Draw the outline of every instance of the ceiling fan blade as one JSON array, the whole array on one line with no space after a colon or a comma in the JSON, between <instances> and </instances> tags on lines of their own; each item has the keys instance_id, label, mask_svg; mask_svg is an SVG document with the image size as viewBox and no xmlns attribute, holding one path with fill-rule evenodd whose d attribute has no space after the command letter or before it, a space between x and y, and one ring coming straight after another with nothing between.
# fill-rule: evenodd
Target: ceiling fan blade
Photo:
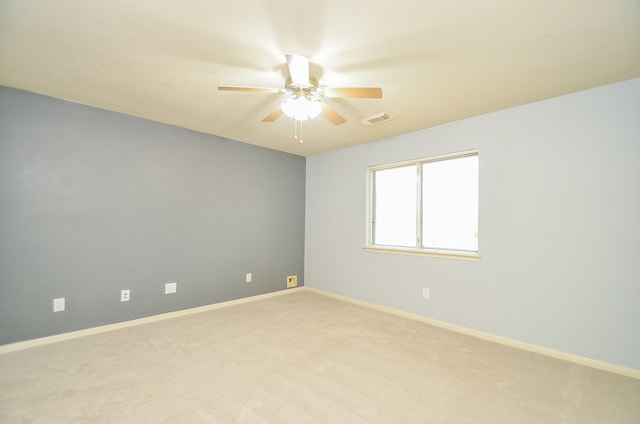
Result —
<instances>
[{"instance_id":1,"label":"ceiling fan blade","mask_svg":"<svg viewBox=\"0 0 640 424\"><path fill-rule=\"evenodd\" d=\"M275 109L261 121L264 122L272 122L274 121L281 116L283 112L281 107L279 106Z\"/></svg>"},{"instance_id":2,"label":"ceiling fan blade","mask_svg":"<svg viewBox=\"0 0 640 424\"><path fill-rule=\"evenodd\" d=\"M355 98L382 98L382 89L377 87L349 87L341 88L325 87L321 89L325 97L332 97Z\"/></svg>"},{"instance_id":3,"label":"ceiling fan blade","mask_svg":"<svg viewBox=\"0 0 640 424\"><path fill-rule=\"evenodd\" d=\"M291 54L287 54L286 57L290 76L293 83L305 87L309 85L309 63L308 58L300 55Z\"/></svg>"},{"instance_id":4,"label":"ceiling fan blade","mask_svg":"<svg viewBox=\"0 0 640 424\"><path fill-rule=\"evenodd\" d=\"M253 92L258 92L271 93L280 94L285 93L283 89L274 88L252 87L228 86L218 86L218 90L223 91L230 91Z\"/></svg>"},{"instance_id":5,"label":"ceiling fan blade","mask_svg":"<svg viewBox=\"0 0 640 424\"><path fill-rule=\"evenodd\" d=\"M324 103L323 106L322 114L324 117L335 125L340 125L346 122L346 119L339 114L334 110Z\"/></svg>"}]
</instances>

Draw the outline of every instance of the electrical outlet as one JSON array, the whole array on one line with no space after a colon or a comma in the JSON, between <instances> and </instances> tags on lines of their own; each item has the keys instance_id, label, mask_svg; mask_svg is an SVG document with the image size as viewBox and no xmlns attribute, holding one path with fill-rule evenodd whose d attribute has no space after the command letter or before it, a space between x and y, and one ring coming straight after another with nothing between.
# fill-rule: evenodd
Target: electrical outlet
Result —
<instances>
[{"instance_id":1,"label":"electrical outlet","mask_svg":"<svg viewBox=\"0 0 640 424\"><path fill-rule=\"evenodd\" d=\"M423 298L426 299L430 299L430 292L429 288L423 288Z\"/></svg>"},{"instance_id":2,"label":"electrical outlet","mask_svg":"<svg viewBox=\"0 0 640 424\"><path fill-rule=\"evenodd\" d=\"M165 294L172 294L177 292L177 282L168 282L170 283L165 283Z\"/></svg>"},{"instance_id":3,"label":"electrical outlet","mask_svg":"<svg viewBox=\"0 0 640 424\"><path fill-rule=\"evenodd\" d=\"M130 301L130 289L124 289L126 290L121 290L121 297L120 301L122 302L126 302Z\"/></svg>"},{"instance_id":4,"label":"electrical outlet","mask_svg":"<svg viewBox=\"0 0 640 424\"><path fill-rule=\"evenodd\" d=\"M57 298L53 299L53 312L56 312L65 311L65 298Z\"/></svg>"},{"instance_id":5,"label":"electrical outlet","mask_svg":"<svg viewBox=\"0 0 640 424\"><path fill-rule=\"evenodd\" d=\"M295 276L287 276L287 288L297 287L297 275L293 275Z\"/></svg>"},{"instance_id":6,"label":"electrical outlet","mask_svg":"<svg viewBox=\"0 0 640 424\"><path fill-rule=\"evenodd\" d=\"M250 273L246 273L246 276L245 281L248 283L252 282L252 274Z\"/></svg>"}]
</instances>

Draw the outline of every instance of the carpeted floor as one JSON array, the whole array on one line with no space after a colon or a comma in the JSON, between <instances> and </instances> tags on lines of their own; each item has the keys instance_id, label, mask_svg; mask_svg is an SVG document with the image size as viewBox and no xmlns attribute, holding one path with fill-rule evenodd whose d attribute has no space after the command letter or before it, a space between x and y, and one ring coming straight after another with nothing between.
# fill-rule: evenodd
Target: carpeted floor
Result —
<instances>
[{"instance_id":1,"label":"carpeted floor","mask_svg":"<svg viewBox=\"0 0 640 424\"><path fill-rule=\"evenodd\" d=\"M0 355L0 423L425 423L576 423L640 423L640 380L601 371L466 336L419 322L344 302L308 291L297 291L247 303Z\"/></svg>"}]
</instances>

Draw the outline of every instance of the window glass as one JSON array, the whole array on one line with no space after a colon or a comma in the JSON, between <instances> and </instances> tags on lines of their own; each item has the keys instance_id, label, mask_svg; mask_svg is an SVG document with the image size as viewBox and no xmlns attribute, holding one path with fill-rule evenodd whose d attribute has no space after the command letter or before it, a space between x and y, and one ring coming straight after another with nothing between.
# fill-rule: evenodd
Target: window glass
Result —
<instances>
[{"instance_id":1,"label":"window glass","mask_svg":"<svg viewBox=\"0 0 640 424\"><path fill-rule=\"evenodd\" d=\"M380 170L375 173L375 228L374 243L382 245L416 247L416 240L417 172L415 165Z\"/></svg>"},{"instance_id":2,"label":"window glass","mask_svg":"<svg viewBox=\"0 0 640 424\"><path fill-rule=\"evenodd\" d=\"M478 155L426 163L422 164L422 246L426 248L478 251L477 225L478 209Z\"/></svg>"}]
</instances>

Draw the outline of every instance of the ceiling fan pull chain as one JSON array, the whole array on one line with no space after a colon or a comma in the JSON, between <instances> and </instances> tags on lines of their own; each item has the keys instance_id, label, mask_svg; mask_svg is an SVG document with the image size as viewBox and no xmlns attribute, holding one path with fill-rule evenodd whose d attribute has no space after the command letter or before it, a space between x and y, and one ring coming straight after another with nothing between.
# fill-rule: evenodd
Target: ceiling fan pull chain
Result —
<instances>
[{"instance_id":1,"label":"ceiling fan pull chain","mask_svg":"<svg viewBox=\"0 0 640 424\"><path fill-rule=\"evenodd\" d=\"M302 121L297 121L299 120L294 119L294 140L297 141L299 140L300 145L301 144L303 143L302 136Z\"/></svg>"},{"instance_id":2,"label":"ceiling fan pull chain","mask_svg":"<svg viewBox=\"0 0 640 424\"><path fill-rule=\"evenodd\" d=\"M299 143L302 144L304 142L302 138L302 121L299 121L299 140L300 138Z\"/></svg>"}]
</instances>

